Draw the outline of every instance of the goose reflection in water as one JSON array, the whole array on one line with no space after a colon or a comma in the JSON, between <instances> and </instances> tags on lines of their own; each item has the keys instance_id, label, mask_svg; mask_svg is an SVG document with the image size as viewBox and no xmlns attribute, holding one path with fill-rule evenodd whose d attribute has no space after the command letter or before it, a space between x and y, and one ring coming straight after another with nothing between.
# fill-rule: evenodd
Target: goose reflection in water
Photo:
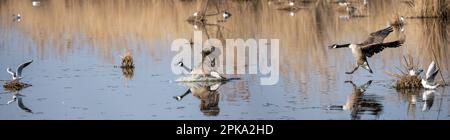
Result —
<instances>
[{"instance_id":1,"label":"goose reflection in water","mask_svg":"<svg viewBox=\"0 0 450 140\"><path fill-rule=\"evenodd\" d=\"M359 86L355 85L352 81L347 81L344 83L348 83L353 86L352 93L351 95L347 97L347 102L343 105L332 106L329 108L336 110L340 110L351 111L351 119L353 120L357 120L361 119L361 115L364 115L365 112L370 112L370 115L374 115L377 119L379 117L383 109L383 105L379 103L378 98L379 100L379 97L371 95L366 95L365 93L372 83L372 81L369 81L363 85Z\"/></svg>"},{"instance_id":2,"label":"goose reflection in water","mask_svg":"<svg viewBox=\"0 0 450 140\"><path fill-rule=\"evenodd\" d=\"M200 99L200 103L199 107L201 112L203 112L204 115L209 116L216 116L218 115L220 111L219 104L219 94L218 89L226 82L186 82L181 84L189 88L188 89L184 94L178 96L174 96L174 98L178 101L184 100L183 99L183 98L192 93L192 95Z\"/></svg>"}]
</instances>

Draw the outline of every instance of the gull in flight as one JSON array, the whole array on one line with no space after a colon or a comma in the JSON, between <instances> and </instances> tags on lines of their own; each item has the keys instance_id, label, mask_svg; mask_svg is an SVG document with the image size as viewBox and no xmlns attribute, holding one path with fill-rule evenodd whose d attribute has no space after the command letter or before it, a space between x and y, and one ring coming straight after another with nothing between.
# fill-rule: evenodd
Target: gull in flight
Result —
<instances>
[{"instance_id":1,"label":"gull in flight","mask_svg":"<svg viewBox=\"0 0 450 140\"><path fill-rule=\"evenodd\" d=\"M32 60L29 61L18 66L17 71L15 72L10 69L12 68L7 68L7 72L12 75L12 79L15 80L19 80L23 78L21 74L22 74L22 70L34 61Z\"/></svg>"},{"instance_id":2,"label":"gull in flight","mask_svg":"<svg viewBox=\"0 0 450 140\"><path fill-rule=\"evenodd\" d=\"M426 89L435 89L440 85L435 82L435 78L438 72L439 72L439 68L437 68L436 64L433 60L429 66L425 76L425 79L422 79L421 82L422 86Z\"/></svg>"}]
</instances>

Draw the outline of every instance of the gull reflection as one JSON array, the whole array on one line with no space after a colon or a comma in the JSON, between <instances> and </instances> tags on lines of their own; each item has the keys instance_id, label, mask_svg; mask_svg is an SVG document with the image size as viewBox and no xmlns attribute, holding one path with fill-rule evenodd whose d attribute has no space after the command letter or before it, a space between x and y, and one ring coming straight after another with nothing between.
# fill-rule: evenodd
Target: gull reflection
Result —
<instances>
[{"instance_id":1,"label":"gull reflection","mask_svg":"<svg viewBox=\"0 0 450 140\"><path fill-rule=\"evenodd\" d=\"M433 105L434 100L436 91L434 90L425 90L422 95L422 99L424 103L422 109L423 112L426 112L430 110L430 109Z\"/></svg>"},{"instance_id":2,"label":"gull reflection","mask_svg":"<svg viewBox=\"0 0 450 140\"><path fill-rule=\"evenodd\" d=\"M33 113L32 110L27 107L23 104L22 97L24 97L24 95L22 95L17 91L12 94L13 95L11 100L6 103L9 104L10 104L17 101L17 104L20 109L28 113Z\"/></svg>"}]
</instances>

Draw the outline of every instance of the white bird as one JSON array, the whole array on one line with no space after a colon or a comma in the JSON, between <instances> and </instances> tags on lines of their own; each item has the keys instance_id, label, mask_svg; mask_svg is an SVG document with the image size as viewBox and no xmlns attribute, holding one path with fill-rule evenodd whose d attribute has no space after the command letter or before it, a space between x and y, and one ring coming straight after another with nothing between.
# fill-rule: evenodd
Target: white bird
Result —
<instances>
[{"instance_id":1,"label":"white bird","mask_svg":"<svg viewBox=\"0 0 450 140\"><path fill-rule=\"evenodd\" d=\"M426 111L430 110L431 106L432 107L434 100L434 96L436 91L434 90L428 90L424 91L424 92L422 96L422 100L424 101L424 105L423 106L422 111Z\"/></svg>"},{"instance_id":2,"label":"white bird","mask_svg":"<svg viewBox=\"0 0 450 140\"><path fill-rule=\"evenodd\" d=\"M29 60L31 61L22 64L18 66L17 71L17 73L11 70L11 68L7 68L7 72L12 75L12 79L15 80L19 80L23 78L21 74L22 74L22 70L26 67L33 62L33 60Z\"/></svg>"},{"instance_id":3,"label":"white bird","mask_svg":"<svg viewBox=\"0 0 450 140\"><path fill-rule=\"evenodd\" d=\"M295 17L295 13L293 12L289 12L289 16L293 17L294 15Z\"/></svg>"},{"instance_id":4,"label":"white bird","mask_svg":"<svg viewBox=\"0 0 450 140\"><path fill-rule=\"evenodd\" d=\"M424 71L421 69L413 69L415 68L409 70L409 75L412 76L418 76Z\"/></svg>"},{"instance_id":5,"label":"white bird","mask_svg":"<svg viewBox=\"0 0 450 140\"><path fill-rule=\"evenodd\" d=\"M221 76L218 72L212 71L210 73L211 77L212 76L219 79L225 79L225 77Z\"/></svg>"},{"instance_id":6,"label":"white bird","mask_svg":"<svg viewBox=\"0 0 450 140\"><path fill-rule=\"evenodd\" d=\"M289 1L289 6L294 6L296 4L292 1Z\"/></svg>"},{"instance_id":7,"label":"white bird","mask_svg":"<svg viewBox=\"0 0 450 140\"><path fill-rule=\"evenodd\" d=\"M348 2L338 2L338 5L344 7L346 7L351 4Z\"/></svg>"},{"instance_id":8,"label":"white bird","mask_svg":"<svg viewBox=\"0 0 450 140\"><path fill-rule=\"evenodd\" d=\"M435 79L436 76L439 71L439 70L436 66L436 64L433 60L429 66L427 72L425 76L426 76L424 80L423 78L421 81L422 86L426 89L436 89L439 85L440 84L436 84Z\"/></svg>"},{"instance_id":9,"label":"white bird","mask_svg":"<svg viewBox=\"0 0 450 140\"><path fill-rule=\"evenodd\" d=\"M33 7L40 6L40 1L32 1L32 5Z\"/></svg>"}]
</instances>

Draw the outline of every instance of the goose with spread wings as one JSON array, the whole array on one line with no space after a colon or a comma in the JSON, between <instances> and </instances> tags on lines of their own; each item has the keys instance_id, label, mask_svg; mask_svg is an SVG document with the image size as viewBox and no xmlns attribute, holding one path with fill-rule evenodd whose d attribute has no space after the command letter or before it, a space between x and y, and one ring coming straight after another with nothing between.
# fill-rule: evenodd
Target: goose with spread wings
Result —
<instances>
[{"instance_id":1,"label":"goose with spread wings","mask_svg":"<svg viewBox=\"0 0 450 140\"><path fill-rule=\"evenodd\" d=\"M403 38L395 41L389 42L384 43L385 38L392 32L393 32L393 28L394 27L390 26L386 28L372 33L371 33L369 38L364 41L364 42L357 44L344 44L342 45L334 44L328 47L331 49L342 48L350 48L356 62L356 66L352 71L348 72L345 73L348 74L352 74L360 67L361 67L367 70L371 73L373 73L372 69L371 69L367 60L367 58L369 58L376 54L381 52L382 51L386 48L396 48L400 46L404 43L405 39Z\"/></svg>"}]
</instances>

